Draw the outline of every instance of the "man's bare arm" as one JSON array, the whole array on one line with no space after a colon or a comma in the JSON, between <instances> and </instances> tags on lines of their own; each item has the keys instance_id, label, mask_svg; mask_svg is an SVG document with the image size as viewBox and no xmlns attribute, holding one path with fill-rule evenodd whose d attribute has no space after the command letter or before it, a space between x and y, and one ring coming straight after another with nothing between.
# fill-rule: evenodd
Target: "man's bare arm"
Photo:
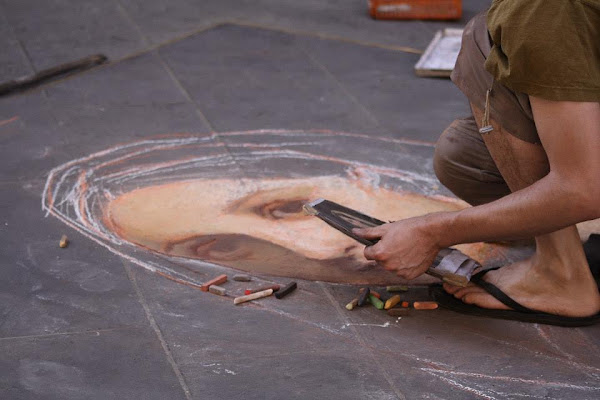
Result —
<instances>
[{"instance_id":1,"label":"man's bare arm","mask_svg":"<svg viewBox=\"0 0 600 400\"><path fill-rule=\"evenodd\" d=\"M424 273L431 264L439 249L461 243L527 238L555 231L582 221L600 217L600 103L553 102L531 97L531 102L538 132L550 163L550 172L532 185L493 202L456 212L442 212L400 221L368 229L355 230L355 233L368 239L381 239L376 245L365 248L365 258L377 261L387 269L396 271L402 277L412 279Z\"/></svg>"},{"instance_id":2,"label":"man's bare arm","mask_svg":"<svg viewBox=\"0 0 600 400\"><path fill-rule=\"evenodd\" d=\"M550 165L550 172L544 177L530 186L491 203L463 210L459 212L430 216L430 220L433 225L438 225L444 234L440 239L440 246L445 247L455 244L482 241L527 238L551 232L579 222L600 217L600 103L555 102L531 97L531 103L539 136L547 154Z\"/></svg>"}]
</instances>

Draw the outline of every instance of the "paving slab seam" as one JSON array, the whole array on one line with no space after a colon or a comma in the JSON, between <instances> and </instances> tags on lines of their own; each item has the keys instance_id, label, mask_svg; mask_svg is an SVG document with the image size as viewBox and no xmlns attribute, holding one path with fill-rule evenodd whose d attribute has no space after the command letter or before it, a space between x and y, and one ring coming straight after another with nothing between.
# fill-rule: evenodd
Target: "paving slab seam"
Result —
<instances>
[{"instance_id":1,"label":"paving slab seam","mask_svg":"<svg viewBox=\"0 0 600 400\"><path fill-rule=\"evenodd\" d=\"M149 52L155 55L163 68L188 102L193 105L198 115L202 121L208 128L213 134L215 130L212 124L201 109L198 103L193 98L178 78L166 60L161 55L158 48L155 47ZM120 0L115 0L115 2L119 11L123 16L134 27L143 43L146 48L151 48L149 40L141 28L130 15Z\"/></svg>"},{"instance_id":2,"label":"paving slab seam","mask_svg":"<svg viewBox=\"0 0 600 400\"><path fill-rule=\"evenodd\" d=\"M190 94L189 92L182 83L166 60L161 55L159 50L161 46L159 47L155 47L150 52L155 55L163 68L167 73L173 82L184 97L195 109L202 122L207 126L214 138L218 140L224 147L228 154L240 173L244 176L245 175L241 167L226 144L218 135L215 131L213 124L209 120L206 115L202 110L200 106ZM120 0L115 0L118 9L125 19L127 19L137 32L145 47L150 47L150 41L141 28L130 15L129 13ZM209 28L204 28L200 31L204 31Z\"/></svg>"},{"instance_id":3,"label":"paving slab seam","mask_svg":"<svg viewBox=\"0 0 600 400\"><path fill-rule=\"evenodd\" d=\"M393 380L386 370L378 363L375 356L371 350L366 350L367 354L371 361L380 371L382 375L386 380L398 398L401 399L406 400L406 396L396 387ZM341 307L329 291L324 282L318 282L324 293L340 317L344 324L348 324L349 322ZM348 325L349 328L353 333L355 337L360 344L362 349L368 349L367 343L357 330L354 325Z\"/></svg>"},{"instance_id":4,"label":"paving slab seam","mask_svg":"<svg viewBox=\"0 0 600 400\"><path fill-rule=\"evenodd\" d=\"M158 50L153 51L153 53L156 56L160 63L181 93L186 99L189 103L193 105L197 113L200 118L206 125L213 134L215 130L212 123L208 119L205 114L201 109L199 105L193 98L188 91L181 82L174 72L169 64L163 58Z\"/></svg>"},{"instance_id":5,"label":"paving slab seam","mask_svg":"<svg viewBox=\"0 0 600 400\"><path fill-rule=\"evenodd\" d=\"M248 27L269 30L295 35L313 37L326 40L331 40L368 47L371 47L400 52L415 54L423 54L425 50L422 50L406 46L396 46L381 44L377 43L345 38L343 37L330 35L314 32L310 32L293 30L261 24L253 23L238 19L231 20L225 20L219 25L231 24Z\"/></svg>"},{"instance_id":6,"label":"paving slab seam","mask_svg":"<svg viewBox=\"0 0 600 400\"><path fill-rule=\"evenodd\" d=\"M213 125L202 110L200 106L181 82L166 60L161 56L158 48L155 53L159 61L177 87L183 95L195 109L197 113L209 129L213 138L222 144L229 157L237 169L241 176L247 176L229 147L215 130ZM239 183L244 186L243 182Z\"/></svg>"},{"instance_id":7,"label":"paving slab seam","mask_svg":"<svg viewBox=\"0 0 600 400\"><path fill-rule=\"evenodd\" d=\"M31 61L28 54L24 49L23 44L16 34L14 30L12 25L9 20L5 8L4 1L0 0L0 17L7 26L11 36L15 40L18 45L19 49L27 62L30 71L28 72L32 73L36 72Z\"/></svg>"},{"instance_id":8,"label":"paving slab seam","mask_svg":"<svg viewBox=\"0 0 600 400\"><path fill-rule=\"evenodd\" d=\"M151 311L139 286L132 270L125 260L121 261L140 303L144 310L147 319L151 327L154 331L162 347L168 362L171 366L173 371L177 378L187 400L192 400L191 392L186 382L184 377L179 368L159 327Z\"/></svg>"},{"instance_id":9,"label":"paving slab seam","mask_svg":"<svg viewBox=\"0 0 600 400\"><path fill-rule=\"evenodd\" d=\"M149 40L138 24L133 20L120 0L114 0L118 10L122 15L134 28L138 34L143 44L146 49L152 49L147 53L152 53L158 60L180 92L190 104L193 104L196 111L200 118L206 125L210 131L214 131L214 128L206 116L201 110L198 104L193 99L189 93L176 76L173 70L163 58L157 48L151 48Z\"/></svg>"},{"instance_id":10,"label":"paving slab seam","mask_svg":"<svg viewBox=\"0 0 600 400\"><path fill-rule=\"evenodd\" d=\"M97 66L80 72L50 81L39 86L28 89L11 96L16 96L42 90L47 87L51 87L59 83L91 72L97 69L104 68L144 55L177 42L184 40L193 36L213 29L225 25L233 25L251 28L269 30L288 34L341 42L355 45L382 49L391 51L415 54L423 54L424 50L403 46L395 46L357 40L336 36L319 33L291 30L278 27L269 26L236 19L224 19L210 24L151 46L148 40L141 29L131 18L123 6L121 2L118 2L118 10L129 20L148 46L145 48L114 60L109 58L109 62ZM25 48L12 29L12 27L6 17L4 17L15 39L19 44L22 52ZM28 56L27 55L27 61L32 72L36 72Z\"/></svg>"},{"instance_id":11,"label":"paving slab seam","mask_svg":"<svg viewBox=\"0 0 600 400\"><path fill-rule=\"evenodd\" d=\"M501 345L510 347L523 352L529 352L533 357L545 359L546 360L565 364L587 375L596 379L600 379L600 369L590 365L563 358L563 357L540 353L526 346L492 337L473 331L465 330L468 334L491 340Z\"/></svg>"},{"instance_id":12,"label":"paving slab seam","mask_svg":"<svg viewBox=\"0 0 600 400\"><path fill-rule=\"evenodd\" d=\"M134 325L132 326L111 328L92 330L81 331L63 332L52 333L46 334L30 335L18 336L4 337L0 337L0 342L5 341L16 340L20 340L41 339L50 337L63 336L84 335L95 334L98 336L103 333L125 330L134 329L139 329L143 327Z\"/></svg>"},{"instance_id":13,"label":"paving slab seam","mask_svg":"<svg viewBox=\"0 0 600 400\"><path fill-rule=\"evenodd\" d=\"M4 6L4 2L0 2L0 14L2 14L9 28L10 33L14 38L18 44L18 47L27 62L31 72L34 73L38 72L35 67L32 59L24 44L15 32L11 23L6 14ZM52 117L57 126L61 126L60 122L56 115L54 111L47 92L45 89L45 86L42 85L40 89L45 102L48 104ZM25 91L21 93L29 92Z\"/></svg>"},{"instance_id":14,"label":"paving slab seam","mask_svg":"<svg viewBox=\"0 0 600 400\"><path fill-rule=\"evenodd\" d=\"M142 41L142 44L145 50L150 46L150 42L147 37L136 22L131 17L126 8L125 8L120 0L114 0L117 10L129 23L136 30Z\"/></svg>"},{"instance_id":15,"label":"paving slab seam","mask_svg":"<svg viewBox=\"0 0 600 400\"><path fill-rule=\"evenodd\" d=\"M375 116L353 95L336 77L331 71L312 54L303 48L302 51L307 56L311 63L324 72L329 78L335 82L335 83L350 100L354 104L380 129L381 125Z\"/></svg>"}]
</instances>

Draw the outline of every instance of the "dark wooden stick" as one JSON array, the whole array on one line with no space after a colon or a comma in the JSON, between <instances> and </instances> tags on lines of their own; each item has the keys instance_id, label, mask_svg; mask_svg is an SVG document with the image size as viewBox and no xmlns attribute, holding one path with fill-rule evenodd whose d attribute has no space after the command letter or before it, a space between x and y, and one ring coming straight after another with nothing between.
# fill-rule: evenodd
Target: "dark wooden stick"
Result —
<instances>
[{"instance_id":1,"label":"dark wooden stick","mask_svg":"<svg viewBox=\"0 0 600 400\"><path fill-rule=\"evenodd\" d=\"M28 89L60 76L82 71L104 63L109 59L104 54L97 54L74 61L66 63L40 71L40 72L0 83L0 96L14 92Z\"/></svg>"}]
</instances>

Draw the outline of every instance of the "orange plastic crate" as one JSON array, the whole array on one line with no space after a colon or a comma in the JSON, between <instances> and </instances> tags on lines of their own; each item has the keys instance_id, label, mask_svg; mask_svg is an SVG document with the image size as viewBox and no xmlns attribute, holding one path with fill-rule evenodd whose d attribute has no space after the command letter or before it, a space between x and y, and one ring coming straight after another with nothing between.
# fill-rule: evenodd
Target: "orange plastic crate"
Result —
<instances>
[{"instance_id":1,"label":"orange plastic crate","mask_svg":"<svg viewBox=\"0 0 600 400\"><path fill-rule=\"evenodd\" d=\"M442 19L446 20L453 19L459 19L462 14L462 0L368 0L370 15L376 19Z\"/></svg>"}]
</instances>

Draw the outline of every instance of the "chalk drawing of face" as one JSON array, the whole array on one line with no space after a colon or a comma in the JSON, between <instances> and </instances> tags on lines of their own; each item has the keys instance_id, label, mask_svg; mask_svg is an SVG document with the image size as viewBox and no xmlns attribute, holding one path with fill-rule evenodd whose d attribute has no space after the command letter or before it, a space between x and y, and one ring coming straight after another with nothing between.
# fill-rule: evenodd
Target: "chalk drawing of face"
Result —
<instances>
[{"instance_id":1,"label":"chalk drawing of face","mask_svg":"<svg viewBox=\"0 0 600 400\"><path fill-rule=\"evenodd\" d=\"M462 209L465 204L440 195L434 177L417 171L423 159L406 150L406 142L333 132L253 131L214 134L210 136L173 135L119 145L57 167L49 175L43 197L43 206L45 210L114 252L142 266L172 279L194 285L203 281L202 267L216 264L256 274L292 277L333 282L383 284L403 282L401 278L363 259L363 246L315 218L302 214L302 204L317 198L327 198L383 220L396 220L438 211ZM479 259L495 252L491 246L467 245L460 249ZM345 145L360 152L354 156L334 146L336 141L347 141ZM410 169L393 168L392 163L415 165ZM389 151L389 161L378 152L378 146ZM363 150L370 147L372 154Z\"/></svg>"}]
</instances>

